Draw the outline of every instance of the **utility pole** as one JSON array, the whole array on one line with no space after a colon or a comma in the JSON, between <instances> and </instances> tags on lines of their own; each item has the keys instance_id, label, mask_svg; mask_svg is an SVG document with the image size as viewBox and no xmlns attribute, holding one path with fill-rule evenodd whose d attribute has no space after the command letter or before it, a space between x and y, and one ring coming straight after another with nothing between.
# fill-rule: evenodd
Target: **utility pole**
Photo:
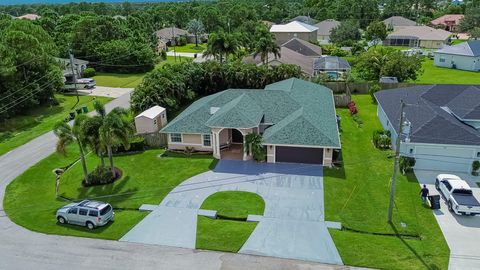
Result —
<instances>
[{"instance_id":1,"label":"utility pole","mask_svg":"<svg viewBox=\"0 0 480 270\"><path fill-rule=\"evenodd\" d=\"M405 103L401 99L400 116L399 127L399 131L397 135L396 142L395 156L394 163L392 179L391 184L390 197L388 213L388 222L392 224L393 216L394 200L395 196L396 186L396 181L399 163L399 160L400 148L402 132L403 128L404 112Z\"/></svg>"},{"instance_id":2,"label":"utility pole","mask_svg":"<svg viewBox=\"0 0 480 270\"><path fill-rule=\"evenodd\" d=\"M176 63L177 58L176 60L176 41L174 31L174 27L172 24L172 39L174 50L174 60Z\"/></svg>"},{"instance_id":3,"label":"utility pole","mask_svg":"<svg viewBox=\"0 0 480 270\"><path fill-rule=\"evenodd\" d=\"M70 57L70 64L73 78L75 91L76 91L77 102L76 103L72 108L73 109L79 102L79 98L77 86L77 80L74 65L74 57L70 49L69 59Z\"/></svg>"}]
</instances>

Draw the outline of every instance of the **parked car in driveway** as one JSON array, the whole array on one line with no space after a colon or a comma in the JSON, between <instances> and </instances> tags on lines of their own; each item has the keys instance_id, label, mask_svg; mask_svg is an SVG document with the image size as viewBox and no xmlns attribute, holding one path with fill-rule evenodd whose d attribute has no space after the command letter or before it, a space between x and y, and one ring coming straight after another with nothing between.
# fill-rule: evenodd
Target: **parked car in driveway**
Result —
<instances>
[{"instance_id":1,"label":"parked car in driveway","mask_svg":"<svg viewBox=\"0 0 480 270\"><path fill-rule=\"evenodd\" d=\"M72 224L84 226L91 230L99 226L103 226L109 222L109 221L114 219L114 215L113 209L111 205L107 203L96 201L84 200L78 203L72 203L65 206L57 210L56 216L57 220L60 224Z\"/></svg>"},{"instance_id":2,"label":"parked car in driveway","mask_svg":"<svg viewBox=\"0 0 480 270\"><path fill-rule=\"evenodd\" d=\"M439 174L436 179L435 184L436 189L443 195L447 203L449 210L453 212L458 215L480 215L480 204L474 196L472 190L466 181L455 175L447 174Z\"/></svg>"}]
</instances>

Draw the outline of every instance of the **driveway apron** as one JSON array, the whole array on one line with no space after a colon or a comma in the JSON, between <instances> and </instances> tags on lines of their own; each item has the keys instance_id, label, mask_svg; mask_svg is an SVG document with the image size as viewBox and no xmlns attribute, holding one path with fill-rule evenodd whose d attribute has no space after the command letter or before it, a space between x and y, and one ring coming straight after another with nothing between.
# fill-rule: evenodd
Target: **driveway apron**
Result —
<instances>
[{"instance_id":1,"label":"driveway apron","mask_svg":"<svg viewBox=\"0 0 480 270\"><path fill-rule=\"evenodd\" d=\"M187 248L195 248L198 209L207 197L217 192L234 190L251 192L259 194L265 200L265 209L264 214L254 231L241 249L240 253L251 254L312 261L336 264L343 264L339 254L324 222L323 186L323 170L321 166L305 164L271 164L226 160L221 160L213 171L209 171L190 178L170 192L156 209L138 224L120 240L124 241L163 245Z\"/></svg>"}]
</instances>

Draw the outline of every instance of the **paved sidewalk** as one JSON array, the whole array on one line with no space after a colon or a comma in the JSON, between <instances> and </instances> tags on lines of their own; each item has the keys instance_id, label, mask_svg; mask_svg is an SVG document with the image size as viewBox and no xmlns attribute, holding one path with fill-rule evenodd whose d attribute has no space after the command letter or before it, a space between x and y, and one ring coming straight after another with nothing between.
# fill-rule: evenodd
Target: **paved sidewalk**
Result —
<instances>
[{"instance_id":1,"label":"paved sidewalk","mask_svg":"<svg viewBox=\"0 0 480 270\"><path fill-rule=\"evenodd\" d=\"M471 217L469 216L458 216L448 210L445 200L441 198L441 209L433 211L436 219L441 229L450 249L450 253L449 270L480 269L480 251L479 247L480 239L480 216ZM426 184L431 194L439 194L434 185L437 174L446 172L440 172L420 170L414 170L420 184ZM468 174L454 173L467 181L472 188L476 198L480 201L480 188L477 187L476 182L480 182L480 178L472 176Z\"/></svg>"},{"instance_id":2,"label":"paved sidewalk","mask_svg":"<svg viewBox=\"0 0 480 270\"><path fill-rule=\"evenodd\" d=\"M156 209L123 237L121 241L144 243L189 248L195 248L198 209L207 197L219 191L234 190L253 192L259 194L265 200L265 209L263 217L250 237L241 249L240 253L306 260L334 264L342 264L342 261L324 222L323 189L322 166L301 164L262 164L251 162L221 160L214 170L190 178L177 187L161 202L160 207Z\"/></svg>"}]
</instances>

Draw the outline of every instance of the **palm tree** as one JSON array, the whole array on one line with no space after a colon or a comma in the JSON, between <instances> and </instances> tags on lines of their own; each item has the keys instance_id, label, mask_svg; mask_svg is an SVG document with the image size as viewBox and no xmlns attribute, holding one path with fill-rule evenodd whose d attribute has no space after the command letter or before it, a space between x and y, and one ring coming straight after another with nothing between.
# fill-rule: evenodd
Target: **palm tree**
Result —
<instances>
[{"instance_id":1,"label":"palm tree","mask_svg":"<svg viewBox=\"0 0 480 270\"><path fill-rule=\"evenodd\" d=\"M99 134L99 130L103 123L103 118L98 115L85 119L82 125L82 130L85 138L85 142L95 153L100 159L102 168L105 166L104 156L105 158L105 146L101 140Z\"/></svg>"},{"instance_id":2,"label":"palm tree","mask_svg":"<svg viewBox=\"0 0 480 270\"><path fill-rule=\"evenodd\" d=\"M109 158L110 168L114 177L116 176L113 160L113 152L112 148L116 145L122 145L128 150L130 146L129 139L133 132L133 126L128 118L128 111L122 108L115 108L109 113L105 115L102 125L99 129L100 140L107 150L107 153Z\"/></svg>"},{"instance_id":3,"label":"palm tree","mask_svg":"<svg viewBox=\"0 0 480 270\"><path fill-rule=\"evenodd\" d=\"M207 45L207 49L203 55L206 56L212 56L216 59L221 63L223 62L223 59L228 60L228 56L235 53L238 49L238 43L237 38L232 34L221 31L215 33L211 33Z\"/></svg>"},{"instance_id":4,"label":"palm tree","mask_svg":"<svg viewBox=\"0 0 480 270\"><path fill-rule=\"evenodd\" d=\"M187 25L187 29L189 33L194 34L195 38L195 46L198 47L198 35L199 35L203 34L205 30L202 22L196 19L192 19Z\"/></svg>"},{"instance_id":5,"label":"palm tree","mask_svg":"<svg viewBox=\"0 0 480 270\"><path fill-rule=\"evenodd\" d=\"M245 136L245 140L244 151L249 155L253 155L254 159L258 161L264 161L265 159L265 150L263 144L263 139L261 135L259 134L254 133L250 133Z\"/></svg>"},{"instance_id":6,"label":"palm tree","mask_svg":"<svg viewBox=\"0 0 480 270\"><path fill-rule=\"evenodd\" d=\"M58 122L54 127L53 132L58 137L58 141L56 147L57 152L62 154L66 154L66 147L73 142L77 142L79 148L80 154L80 158L83 170L85 183L88 184L89 180L88 175L88 171L85 158L84 147L85 138L82 131L82 125L87 118L87 115L77 115L72 126L63 121Z\"/></svg>"},{"instance_id":7,"label":"palm tree","mask_svg":"<svg viewBox=\"0 0 480 270\"><path fill-rule=\"evenodd\" d=\"M267 64L268 62L268 56L270 53L274 55L275 59L280 56L280 48L276 42L275 38L272 33L270 33L267 29L266 31L262 28L257 28L257 36L258 40L255 44L254 49L254 57L257 57L259 54L263 64Z\"/></svg>"}]
</instances>

